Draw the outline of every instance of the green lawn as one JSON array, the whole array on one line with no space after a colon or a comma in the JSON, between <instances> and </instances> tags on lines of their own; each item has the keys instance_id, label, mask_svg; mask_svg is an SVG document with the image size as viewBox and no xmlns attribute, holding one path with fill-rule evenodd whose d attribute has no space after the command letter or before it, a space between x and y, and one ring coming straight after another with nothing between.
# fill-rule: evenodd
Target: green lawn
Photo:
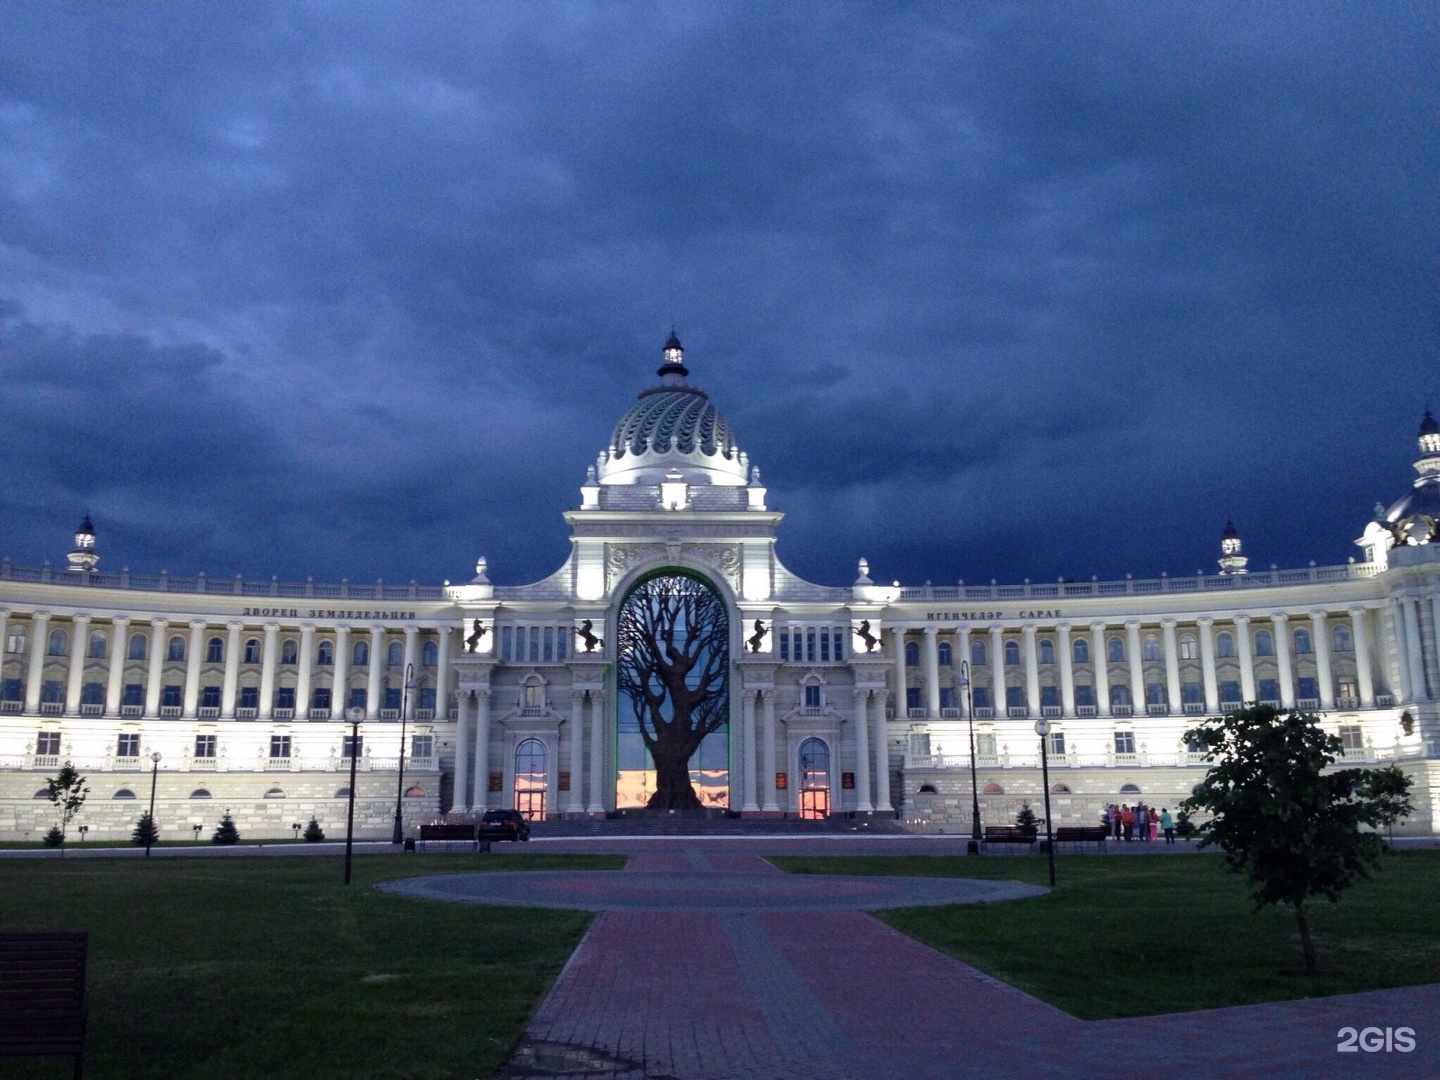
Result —
<instances>
[{"instance_id":1,"label":"green lawn","mask_svg":"<svg viewBox=\"0 0 1440 1080\"><path fill-rule=\"evenodd\" d=\"M505 1060L529 1016L590 923L589 913L475 906L405 898L371 889L378 880L428 873L513 869L615 869L625 862L616 855L371 855L355 859L355 884L342 886L342 858L172 858L148 860L0 860L0 927L7 929L87 929L92 933L89 975L91 1012L87 1077L179 1078L486 1077ZM3 1076L69 1077L65 1060L4 1061Z\"/></svg>"},{"instance_id":2,"label":"green lawn","mask_svg":"<svg viewBox=\"0 0 1440 1080\"><path fill-rule=\"evenodd\" d=\"M1059 888L1049 896L1025 901L880 912L877 916L901 931L1082 1018L1093 1019L1207 1008L1440 982L1440 851L1387 854L1373 878L1350 889L1336 906L1322 900L1308 908L1322 973L1314 979L1303 977L1295 919L1289 908L1254 912L1241 880L1214 855L1147 855L1060 857L1057 862ZM783 870L804 873L1006 878L1046 885L1046 862L1041 856L953 857L772 857Z\"/></svg>"}]
</instances>

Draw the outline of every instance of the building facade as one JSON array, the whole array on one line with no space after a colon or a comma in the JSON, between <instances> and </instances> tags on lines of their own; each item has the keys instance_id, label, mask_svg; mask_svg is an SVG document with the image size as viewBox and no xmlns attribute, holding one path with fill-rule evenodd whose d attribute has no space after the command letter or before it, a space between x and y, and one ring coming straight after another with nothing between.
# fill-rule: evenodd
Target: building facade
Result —
<instances>
[{"instance_id":1,"label":"building facade","mask_svg":"<svg viewBox=\"0 0 1440 1080\"><path fill-rule=\"evenodd\" d=\"M1395 762L1414 778L1415 815L1397 831L1434 833L1440 821L1440 427L1425 414L1411 491L1365 526L1361 559L1342 566L1248 573L1240 535L1226 527L1218 574L1160 580L912 588L871 582L864 559L849 587L812 585L785 569L773 549L782 517L719 410L689 379L680 344L672 334L655 385L641 392L585 475L578 507L565 513L573 551L556 573L529 586L494 585L481 558L471 583L441 586L295 583L104 573L88 517L63 568L0 566L0 837L37 840L54 822L44 783L68 759L87 776L92 794L76 823L90 840L127 837L155 788L157 826L166 840L208 835L228 809L246 837L287 836L314 816L332 836L343 831L353 757L358 835L387 836L399 802L406 829L443 814L514 805L534 817L595 816L643 803L652 776L626 722L632 711L616 680L617 615L638 584L660 575L685 574L719 594L729 618L728 715L694 774L708 806L743 815L889 815L923 831L969 832L973 765L983 821L1002 824L1044 797L1035 722L1045 718L1054 822L1089 825L1109 802L1175 806L1204 774L1200 748L1184 742L1186 727L1252 700L1315 710L1344 742L1346 762Z\"/></svg>"}]
</instances>

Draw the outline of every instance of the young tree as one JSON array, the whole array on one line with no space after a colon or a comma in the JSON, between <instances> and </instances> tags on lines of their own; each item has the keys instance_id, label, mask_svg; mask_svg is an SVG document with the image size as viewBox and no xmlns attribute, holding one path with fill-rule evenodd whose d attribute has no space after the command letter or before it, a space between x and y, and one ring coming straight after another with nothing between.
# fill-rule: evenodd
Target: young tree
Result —
<instances>
[{"instance_id":1,"label":"young tree","mask_svg":"<svg viewBox=\"0 0 1440 1080\"><path fill-rule=\"evenodd\" d=\"M666 574L648 579L633 591L622 606L618 621L617 677L620 690L627 696L656 770L656 790L647 803L653 809L694 809L701 805L690 780L689 762L706 736L719 729L728 719L729 623L723 600L706 584L683 574Z\"/></svg>"},{"instance_id":2,"label":"young tree","mask_svg":"<svg viewBox=\"0 0 1440 1080\"><path fill-rule=\"evenodd\" d=\"M158 829L148 810L141 814L132 833L132 842L138 846L148 847L158 843L159 839Z\"/></svg>"},{"instance_id":3,"label":"young tree","mask_svg":"<svg viewBox=\"0 0 1440 1080\"><path fill-rule=\"evenodd\" d=\"M1016 826L1029 830L1037 830L1039 822L1033 810L1028 803L1025 803L1017 814L1016 821Z\"/></svg>"},{"instance_id":4,"label":"young tree","mask_svg":"<svg viewBox=\"0 0 1440 1080\"><path fill-rule=\"evenodd\" d=\"M224 814L221 822L212 837L212 843L224 845L236 844L240 839L240 835L228 808Z\"/></svg>"},{"instance_id":5,"label":"young tree","mask_svg":"<svg viewBox=\"0 0 1440 1080\"><path fill-rule=\"evenodd\" d=\"M1308 899L1322 896L1336 903L1344 889L1368 876L1381 851L1380 837L1373 831L1408 814L1412 809L1407 794L1411 781L1396 768L1326 770L1340 755L1341 740L1324 732L1316 715L1257 704L1186 732L1185 738L1199 738L1209 748L1205 760L1215 763L1184 808L1209 812L1211 819L1198 827L1202 846L1220 845L1232 870L1245 872L1256 908L1284 902L1295 909L1306 974L1316 973L1316 960L1305 910Z\"/></svg>"},{"instance_id":6,"label":"young tree","mask_svg":"<svg viewBox=\"0 0 1440 1080\"><path fill-rule=\"evenodd\" d=\"M304 840L308 842L319 842L325 840L325 834L316 817L312 816L303 833Z\"/></svg>"},{"instance_id":7,"label":"young tree","mask_svg":"<svg viewBox=\"0 0 1440 1080\"><path fill-rule=\"evenodd\" d=\"M60 844L63 844L69 826L82 807L89 792L85 778L76 770L71 762L66 761L55 778L47 778L46 785L49 799L56 808L58 823L56 827L60 835Z\"/></svg>"}]
</instances>

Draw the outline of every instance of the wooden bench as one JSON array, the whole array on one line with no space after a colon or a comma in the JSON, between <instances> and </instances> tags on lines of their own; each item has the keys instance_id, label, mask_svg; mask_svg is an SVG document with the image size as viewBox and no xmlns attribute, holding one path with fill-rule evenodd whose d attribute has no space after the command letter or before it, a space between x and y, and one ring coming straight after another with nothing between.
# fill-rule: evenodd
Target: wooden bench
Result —
<instances>
[{"instance_id":1,"label":"wooden bench","mask_svg":"<svg viewBox=\"0 0 1440 1080\"><path fill-rule=\"evenodd\" d=\"M1027 846L1033 846L1037 839L1037 830L1018 826L987 826L984 831L983 845L997 844L1001 845L1010 844L1023 844Z\"/></svg>"},{"instance_id":2,"label":"wooden bench","mask_svg":"<svg viewBox=\"0 0 1440 1080\"><path fill-rule=\"evenodd\" d=\"M88 932L36 932L32 933L0 933L0 1057L69 1056L74 1058L73 1076L79 1080L83 1073L84 1041L88 1010L86 983Z\"/></svg>"},{"instance_id":3,"label":"wooden bench","mask_svg":"<svg viewBox=\"0 0 1440 1080\"><path fill-rule=\"evenodd\" d=\"M1088 843L1095 843L1100 851L1104 852L1109 833L1105 826L1062 826L1057 828L1054 839L1057 844L1069 843L1076 846Z\"/></svg>"},{"instance_id":4,"label":"wooden bench","mask_svg":"<svg viewBox=\"0 0 1440 1080\"><path fill-rule=\"evenodd\" d=\"M489 851L489 842L477 840L477 827L473 824L457 823L436 823L420 825L419 850L423 852L428 842L443 843L447 852L451 850L451 845L459 843L467 846L474 851Z\"/></svg>"}]
</instances>

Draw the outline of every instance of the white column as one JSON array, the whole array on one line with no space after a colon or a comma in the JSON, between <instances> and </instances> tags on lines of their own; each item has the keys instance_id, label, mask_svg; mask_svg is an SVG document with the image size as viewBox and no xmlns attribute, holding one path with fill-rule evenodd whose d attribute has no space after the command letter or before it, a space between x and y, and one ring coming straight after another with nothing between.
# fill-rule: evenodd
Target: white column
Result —
<instances>
[{"instance_id":1,"label":"white column","mask_svg":"<svg viewBox=\"0 0 1440 1080\"><path fill-rule=\"evenodd\" d=\"M1365 615L1367 610L1362 606L1349 608L1352 625L1352 641L1354 648L1357 678L1357 690L1360 708L1372 708L1374 703L1374 691ZM1320 656L1325 656L1325 671L1329 671L1329 639L1325 637L1322 644L1322 634L1316 633L1317 664ZM1322 683L1322 707L1326 707L1323 698L1327 687ZM1334 693L1330 688L1332 705Z\"/></svg>"},{"instance_id":2,"label":"white column","mask_svg":"<svg viewBox=\"0 0 1440 1080\"><path fill-rule=\"evenodd\" d=\"M1316 665L1316 677L1320 706L1324 712L1334 709L1336 697L1331 664L1331 642L1327 622L1327 614L1323 609L1310 612L1313 647ZM1358 638L1355 640L1357 651L1357 683L1360 664ZM1368 656L1365 661L1365 667L1368 683Z\"/></svg>"},{"instance_id":3,"label":"white column","mask_svg":"<svg viewBox=\"0 0 1440 1080\"><path fill-rule=\"evenodd\" d=\"M1075 705L1073 659L1071 639L1071 624L1061 622L1057 627L1057 647L1059 651L1062 717L1075 717Z\"/></svg>"},{"instance_id":4,"label":"white column","mask_svg":"<svg viewBox=\"0 0 1440 1080\"><path fill-rule=\"evenodd\" d=\"M1112 715L1109 687L1108 664L1106 645L1105 624L1101 622L1091 623L1092 645L1092 661L1094 669L1097 716L1108 717Z\"/></svg>"},{"instance_id":5,"label":"white column","mask_svg":"<svg viewBox=\"0 0 1440 1080\"><path fill-rule=\"evenodd\" d=\"M1176 633L1176 622L1172 619L1162 620L1163 645L1166 666L1168 702L1170 713L1175 714L1183 713L1182 695L1178 659L1178 647Z\"/></svg>"},{"instance_id":6,"label":"white column","mask_svg":"<svg viewBox=\"0 0 1440 1080\"><path fill-rule=\"evenodd\" d=\"M764 774L762 785L764 797L763 811L779 811L776 787L776 723L774 701L774 688L760 690L761 696L763 728L762 763Z\"/></svg>"},{"instance_id":7,"label":"white column","mask_svg":"<svg viewBox=\"0 0 1440 1080\"><path fill-rule=\"evenodd\" d=\"M1125 623L1127 634L1127 655L1129 663L1132 706L1133 715L1142 715L1147 711L1143 667L1143 656L1139 634L1140 624L1137 620Z\"/></svg>"},{"instance_id":8,"label":"white column","mask_svg":"<svg viewBox=\"0 0 1440 1080\"><path fill-rule=\"evenodd\" d=\"M759 763L757 759L757 746L755 716L755 692L747 686L742 689L742 737L744 745L741 757L743 775L742 782L742 812L759 812L757 776L759 769Z\"/></svg>"},{"instance_id":9,"label":"white column","mask_svg":"<svg viewBox=\"0 0 1440 1080\"><path fill-rule=\"evenodd\" d=\"M461 691L456 698L457 707L456 748L454 783L453 810L465 812L472 808L470 793L470 730L469 695Z\"/></svg>"},{"instance_id":10,"label":"white column","mask_svg":"<svg viewBox=\"0 0 1440 1080\"><path fill-rule=\"evenodd\" d=\"M1432 658L1440 660L1440 594L1430 597L1432 612ZM1431 698L1440 696L1440 686L1436 686L1436 692ZM1416 602L1423 604L1423 600Z\"/></svg>"},{"instance_id":11,"label":"white column","mask_svg":"<svg viewBox=\"0 0 1440 1080\"><path fill-rule=\"evenodd\" d=\"M165 632L168 626L168 620L152 619L149 646L149 657L145 706L144 713L146 717L157 717L162 688L164 655L166 650Z\"/></svg>"},{"instance_id":12,"label":"white column","mask_svg":"<svg viewBox=\"0 0 1440 1080\"><path fill-rule=\"evenodd\" d=\"M347 711L350 652L350 626L340 624L336 629L336 636L331 697L331 719L345 720Z\"/></svg>"},{"instance_id":13,"label":"white column","mask_svg":"<svg viewBox=\"0 0 1440 1080\"><path fill-rule=\"evenodd\" d=\"M938 627L924 627L923 633L924 647L924 674L927 716L931 719L938 719L940 715L940 695L938 649Z\"/></svg>"},{"instance_id":14,"label":"white column","mask_svg":"<svg viewBox=\"0 0 1440 1080\"><path fill-rule=\"evenodd\" d=\"M413 626L403 627L404 640L403 665L401 676L402 680L402 719L413 720L416 706L415 701L418 692L419 680L415 679L415 686L408 693L403 689L406 672L414 673L418 671L417 643L419 630Z\"/></svg>"},{"instance_id":15,"label":"white column","mask_svg":"<svg viewBox=\"0 0 1440 1080\"><path fill-rule=\"evenodd\" d=\"M1281 706L1286 709L1293 709L1295 705L1294 680L1288 625L1288 614L1281 612L1272 614L1272 620L1275 643Z\"/></svg>"},{"instance_id":16,"label":"white column","mask_svg":"<svg viewBox=\"0 0 1440 1080\"><path fill-rule=\"evenodd\" d=\"M584 765L583 750L583 731L584 717L583 712L585 691L571 689L571 702L569 761L570 784L566 812L575 815L584 814L584 806L582 798L582 782Z\"/></svg>"},{"instance_id":17,"label":"white column","mask_svg":"<svg viewBox=\"0 0 1440 1080\"><path fill-rule=\"evenodd\" d=\"M993 715L998 718L1007 716L1007 701L1003 631L1001 626L995 625L989 629L990 639L992 678L992 704L994 708Z\"/></svg>"},{"instance_id":18,"label":"white column","mask_svg":"<svg viewBox=\"0 0 1440 1080\"><path fill-rule=\"evenodd\" d=\"M383 701L382 686L382 677L385 669L384 642L384 625L374 624L371 629L367 686L367 719L378 720Z\"/></svg>"},{"instance_id":19,"label":"white column","mask_svg":"<svg viewBox=\"0 0 1440 1080\"><path fill-rule=\"evenodd\" d=\"M442 626L438 632L438 639L435 694L435 719L442 722L448 720L449 694L448 690L449 678L449 657L451 630L449 626Z\"/></svg>"},{"instance_id":20,"label":"white column","mask_svg":"<svg viewBox=\"0 0 1440 1080\"><path fill-rule=\"evenodd\" d=\"M604 768L606 744L604 725L605 712L603 692L592 690L589 695L590 699L591 725L590 754L590 788L587 812L592 815L603 814L605 810L604 793Z\"/></svg>"},{"instance_id":21,"label":"white column","mask_svg":"<svg viewBox=\"0 0 1440 1080\"><path fill-rule=\"evenodd\" d=\"M871 813L874 809L871 799L870 770L870 753L866 703L863 692L856 691L854 701L855 744L856 754L856 813Z\"/></svg>"},{"instance_id":22,"label":"white column","mask_svg":"<svg viewBox=\"0 0 1440 1080\"><path fill-rule=\"evenodd\" d=\"M72 628L65 707L66 714L75 715L79 713L79 709L85 662L88 649L88 629L90 621L90 616L78 614L72 617Z\"/></svg>"},{"instance_id":23,"label":"white column","mask_svg":"<svg viewBox=\"0 0 1440 1080\"><path fill-rule=\"evenodd\" d=\"M956 650L952 659L952 681L957 683L961 672L960 664L966 664L965 670L970 671L970 677L973 683L974 671L969 667L970 653L970 630L963 626L956 629ZM964 700L968 689L957 685L955 690L956 696L955 705L962 710L966 707ZM963 710L959 715L968 716Z\"/></svg>"},{"instance_id":24,"label":"white column","mask_svg":"<svg viewBox=\"0 0 1440 1080\"><path fill-rule=\"evenodd\" d=\"M1027 624L1022 627L1023 647L1023 657L1025 668L1026 703L1029 716L1033 718L1040 716L1040 690L1038 672L1038 663L1036 639L1036 627L1032 624Z\"/></svg>"},{"instance_id":25,"label":"white column","mask_svg":"<svg viewBox=\"0 0 1440 1080\"><path fill-rule=\"evenodd\" d=\"M38 611L32 614L30 641L30 650L25 697L25 712L31 714L38 713L43 684L43 668L48 646L48 623L50 616L48 612Z\"/></svg>"},{"instance_id":26,"label":"white column","mask_svg":"<svg viewBox=\"0 0 1440 1080\"><path fill-rule=\"evenodd\" d=\"M105 709L107 716L119 716L123 692L124 668L128 651L127 631L131 618L124 616L116 616L112 623L110 662L108 674ZM3 640L3 620L0 620L0 640Z\"/></svg>"},{"instance_id":27,"label":"white column","mask_svg":"<svg viewBox=\"0 0 1440 1080\"><path fill-rule=\"evenodd\" d=\"M1237 615L1234 619L1236 643L1240 665L1242 702L1248 704L1257 700L1253 658L1253 647L1249 628L1250 615Z\"/></svg>"},{"instance_id":28,"label":"white column","mask_svg":"<svg viewBox=\"0 0 1440 1080\"><path fill-rule=\"evenodd\" d=\"M490 696L492 691L487 687L475 690L476 708L476 726L473 805L476 810L482 812L489 808L489 760L488 755L490 735L489 723Z\"/></svg>"},{"instance_id":29,"label":"white column","mask_svg":"<svg viewBox=\"0 0 1440 1080\"><path fill-rule=\"evenodd\" d=\"M264 624L264 633L262 647L261 677L257 717L261 719L271 719L273 715L274 692L277 661L279 624L273 622Z\"/></svg>"},{"instance_id":30,"label":"white column","mask_svg":"<svg viewBox=\"0 0 1440 1080\"><path fill-rule=\"evenodd\" d=\"M1216 662L1212 619L1208 617L1200 617L1197 622L1201 651L1204 706L1207 714L1218 713L1218 684L1216 672Z\"/></svg>"},{"instance_id":31,"label":"white column","mask_svg":"<svg viewBox=\"0 0 1440 1080\"><path fill-rule=\"evenodd\" d=\"M892 631L892 639L894 651L895 691L897 698L895 705L896 719L908 718L908 679L904 643L904 629L896 627Z\"/></svg>"},{"instance_id":32,"label":"white column","mask_svg":"<svg viewBox=\"0 0 1440 1080\"><path fill-rule=\"evenodd\" d=\"M308 718L308 711L311 703L314 651L314 640L315 626L311 624L303 624L300 628L301 637L299 647L298 665L296 689L296 717L300 719Z\"/></svg>"},{"instance_id":33,"label":"white column","mask_svg":"<svg viewBox=\"0 0 1440 1080\"><path fill-rule=\"evenodd\" d=\"M189 623L190 631L187 648L187 660L185 684L183 694L183 715L188 718L195 718L198 714L200 670L204 655L206 622L202 620L193 620Z\"/></svg>"},{"instance_id":34,"label":"white column","mask_svg":"<svg viewBox=\"0 0 1440 1080\"><path fill-rule=\"evenodd\" d=\"M1398 701L1410 701L1412 692L1412 685L1406 646L1404 622L1401 605L1398 599L1391 597L1387 603L1387 611L1394 634L1395 644L1395 661L1399 671L1399 686L1393 688L1393 697ZM1381 640L1384 643L1384 631L1382 623Z\"/></svg>"},{"instance_id":35,"label":"white column","mask_svg":"<svg viewBox=\"0 0 1440 1080\"><path fill-rule=\"evenodd\" d=\"M873 735L875 746L875 759L876 781L874 809L880 813L892 813L894 808L891 802L889 761L889 749L885 716L885 690L876 690L872 695L873 725Z\"/></svg>"},{"instance_id":36,"label":"white column","mask_svg":"<svg viewBox=\"0 0 1440 1080\"><path fill-rule=\"evenodd\" d=\"M1412 598L1402 598L1400 602L1404 620L1407 663L1410 674L1410 699L1415 702L1429 701L1429 696L1427 692L1418 615L1418 601Z\"/></svg>"},{"instance_id":37,"label":"white column","mask_svg":"<svg viewBox=\"0 0 1440 1080\"><path fill-rule=\"evenodd\" d=\"M232 720L235 716L238 685L238 670L241 653L241 634L244 624L237 622L231 622L226 625L228 630L224 663L224 673L222 689L222 706L221 717Z\"/></svg>"}]
</instances>

